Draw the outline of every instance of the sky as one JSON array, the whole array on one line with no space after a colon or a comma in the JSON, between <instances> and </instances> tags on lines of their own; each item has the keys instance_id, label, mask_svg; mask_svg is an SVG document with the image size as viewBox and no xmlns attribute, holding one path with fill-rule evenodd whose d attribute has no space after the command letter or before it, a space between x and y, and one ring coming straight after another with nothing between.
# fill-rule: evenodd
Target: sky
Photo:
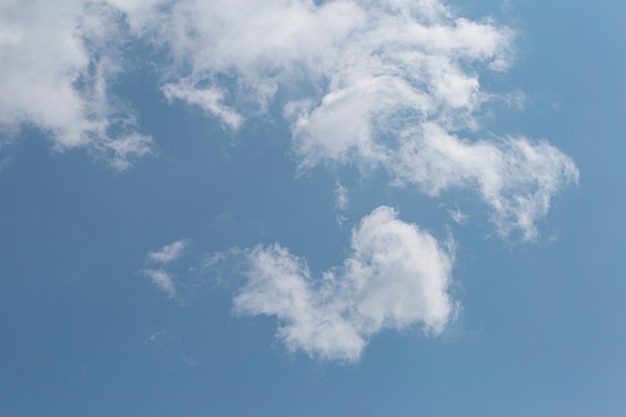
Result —
<instances>
[{"instance_id":1,"label":"sky","mask_svg":"<svg viewBox=\"0 0 626 417\"><path fill-rule=\"evenodd\" d=\"M412 0L58 0L3 0L0 9L0 416L136 416L346 416L617 417L626 414L626 259L624 255L626 91L626 4L620 1Z\"/></svg>"}]
</instances>

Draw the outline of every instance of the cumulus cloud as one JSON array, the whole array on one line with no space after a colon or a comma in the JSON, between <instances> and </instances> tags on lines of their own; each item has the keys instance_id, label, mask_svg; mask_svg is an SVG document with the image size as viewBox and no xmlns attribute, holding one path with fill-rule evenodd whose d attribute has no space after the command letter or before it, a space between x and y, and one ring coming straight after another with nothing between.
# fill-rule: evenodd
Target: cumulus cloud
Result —
<instances>
[{"instance_id":1,"label":"cumulus cloud","mask_svg":"<svg viewBox=\"0 0 626 417\"><path fill-rule=\"evenodd\" d=\"M179 259L183 255L185 250L189 243L189 240L179 240L164 246L157 250L147 254L148 259L151 261L165 264L173 261Z\"/></svg>"},{"instance_id":2,"label":"cumulus cloud","mask_svg":"<svg viewBox=\"0 0 626 417\"><path fill-rule=\"evenodd\" d=\"M515 32L489 19L470 20L457 16L439 0L331 0L320 3L309 0L218 0L207 2L198 0L126 2L110 0L123 11L134 34L168 50L173 58L163 90L169 100L180 100L199 107L221 119L226 127L236 130L249 118L266 112L270 103L277 101L290 124L293 152L302 171L320 164L341 164L356 166L360 170L383 167L392 178L392 183L409 184L433 197L446 190L471 188L479 192L501 237L518 230L527 241L537 236L536 222L547 214L552 197L566 186L577 181L578 173L572 160L551 145L522 138L470 141L461 137L460 132L480 129L479 116L484 105L510 102L510 94L499 97L481 88L480 74L489 71L505 71L513 63Z\"/></svg>"},{"instance_id":3,"label":"cumulus cloud","mask_svg":"<svg viewBox=\"0 0 626 417\"><path fill-rule=\"evenodd\" d=\"M0 120L0 135L15 137L23 125L34 126L48 135L57 150L85 148L98 157L106 157L114 168L120 170L128 167L133 158L142 156L150 151L151 137L138 133L136 121L130 109L111 96L109 84L121 70L118 52L120 41L119 12L102 1L65 0L50 2L39 0L28 1L8 0L0 3Z\"/></svg>"},{"instance_id":4,"label":"cumulus cloud","mask_svg":"<svg viewBox=\"0 0 626 417\"><path fill-rule=\"evenodd\" d=\"M272 102L282 106L282 116L290 123L292 150L301 171L322 164L345 164L363 170L382 167L396 184L404 183L433 196L450 189L469 188L479 192L501 237L518 230L527 241L537 236L536 222L546 215L553 195L579 178L573 161L551 145L522 138L468 141L460 133L480 129L479 116L484 105L511 101L508 95L499 97L481 88L480 75L488 71L504 71L513 63L515 31L490 19L470 20L458 16L440 0L329 0L321 3L310 0L182 0L174 2L167 0L64 0L50 4L42 0L24 1L10 0L0 4L0 129L9 135L28 124L47 132L59 150L83 147L98 155L107 155L113 168L126 169L133 159L150 152L151 138L138 132L132 112L110 93L109 84L123 68L123 44L134 37L166 53L171 59L156 63L163 82L161 89L171 103L178 101L200 108L218 118L228 130L237 131L248 118L266 114ZM485 164L475 163L485 157Z\"/></svg>"},{"instance_id":5,"label":"cumulus cloud","mask_svg":"<svg viewBox=\"0 0 626 417\"><path fill-rule=\"evenodd\" d=\"M244 252L247 264L247 283L234 298L234 311L241 315L275 315L279 322L277 336L291 352L302 350L312 357L351 362L360 359L369 337L384 329L401 329L420 326L426 334L439 335L453 316L458 307L449 293L453 261L452 242L441 244L433 236L414 225L399 220L397 211L383 205L364 218L352 232L351 253L341 266L326 271L320 279L313 279L305 261L279 245L259 246Z\"/></svg>"},{"instance_id":6,"label":"cumulus cloud","mask_svg":"<svg viewBox=\"0 0 626 417\"><path fill-rule=\"evenodd\" d=\"M64 0L57 2L8 0L0 4L0 130L10 136L27 124L47 132L58 150L85 147L98 156L106 155L115 169L126 169L134 158L150 153L151 138L139 132L131 110L110 94L109 84L123 69L123 44L133 37L166 52L171 59L156 63L163 82L161 89L170 102L180 101L200 108L218 118L226 128L236 132L248 118L267 113L270 103L278 103L291 127L292 150L302 171L320 164L344 164L364 169L383 167L392 177L392 183L410 184L429 195L460 188L474 188L489 208L491 217L501 237L518 230L527 241L537 236L536 222L546 215L553 195L579 178L573 161L551 145L522 138L468 141L460 133L481 128L477 116L487 103L510 102L510 94L499 97L481 88L480 75L488 71L506 71L515 55L515 31L490 19L470 20L458 16L440 0L329 0L321 3L310 0L216 0L209 2L198 0L89 0ZM522 175L538 168L542 171L527 179ZM475 162L485 157L485 165Z\"/></svg>"}]
</instances>

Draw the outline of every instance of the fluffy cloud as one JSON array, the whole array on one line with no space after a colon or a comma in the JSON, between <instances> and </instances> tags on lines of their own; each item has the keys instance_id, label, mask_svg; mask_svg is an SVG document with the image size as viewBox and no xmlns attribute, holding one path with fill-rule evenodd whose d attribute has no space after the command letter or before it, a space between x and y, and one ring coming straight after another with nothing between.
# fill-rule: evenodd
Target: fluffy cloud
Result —
<instances>
[{"instance_id":1,"label":"fluffy cloud","mask_svg":"<svg viewBox=\"0 0 626 417\"><path fill-rule=\"evenodd\" d=\"M0 3L0 111L0 134L6 137L14 137L23 125L35 126L49 136L58 151L80 147L86 148L98 157L106 157L115 169L126 169L134 157L144 155L150 151L151 138L137 132L136 123L129 109L110 96L109 83L121 69L116 53L120 39L118 12L102 1L65 0L52 2L37 0L24 1L8 0Z\"/></svg>"},{"instance_id":2,"label":"fluffy cloud","mask_svg":"<svg viewBox=\"0 0 626 417\"><path fill-rule=\"evenodd\" d=\"M490 210L491 218L502 236L518 230L527 241L537 236L536 222L546 215L553 195L579 178L574 162L551 145L522 138L506 138L471 142L459 136L461 131L480 129L476 116L487 103L499 98L481 89L479 75L486 71L504 71L511 65L515 32L488 19L474 21L458 17L439 0L331 0L320 3L309 0L182 0L174 2L167 0L64 0L50 4L41 0L24 1L10 0L0 4L0 130L10 136L27 124L47 132L58 150L83 147L98 155L107 155L115 169L127 168L133 158L150 152L151 138L139 133L131 110L109 94L111 80L123 69L123 44L133 37L167 52L172 59L156 63L163 78L162 92L170 102L181 101L215 115L228 130L237 131L247 118L265 114L270 103L277 101L291 125L291 141L301 171L320 164L345 164L365 169L382 167L392 178L392 182L409 184L433 197L449 189L475 189Z\"/></svg>"},{"instance_id":3,"label":"fluffy cloud","mask_svg":"<svg viewBox=\"0 0 626 417\"><path fill-rule=\"evenodd\" d=\"M147 256L150 261L166 264L180 258L183 254L185 250L189 243L189 240L180 240L164 246L157 250L152 252L149 252Z\"/></svg>"},{"instance_id":4,"label":"fluffy cloud","mask_svg":"<svg viewBox=\"0 0 626 417\"><path fill-rule=\"evenodd\" d=\"M132 158L149 153L151 138L139 133L131 110L108 92L111 81L123 68L122 45L132 37L167 52L171 60L157 63L163 79L162 92L170 102L180 101L200 108L218 118L230 131L237 131L247 118L265 114L271 102L278 102L291 126L292 149L302 171L320 164L347 164L362 169L384 168L396 183L409 184L433 197L449 189L475 189L490 210L491 218L502 236L518 230L527 241L537 236L536 222L546 215L553 195L579 178L574 162L551 145L522 138L507 138L469 142L458 133L481 128L476 116L486 104L499 98L481 89L479 75L486 71L504 71L511 65L515 32L488 19L474 21L458 17L439 0L331 0L320 3L309 0L182 0L174 2L167 0L62 0L51 5L41 0L24 1L10 0L0 4L0 129L10 135L24 125L33 125L48 133L58 150L83 147L98 155L107 155L115 169L127 168Z\"/></svg>"},{"instance_id":5,"label":"fluffy cloud","mask_svg":"<svg viewBox=\"0 0 626 417\"><path fill-rule=\"evenodd\" d=\"M448 189L475 189L491 210L491 217L501 236L506 236L513 230L519 230L524 240L531 240L537 237L536 221L547 214L553 195L567 185L578 181L579 173L573 161L553 146L544 141L532 142L525 138L508 138L494 143L486 141L469 142L450 134L436 124L424 124L420 131L406 132L406 137L388 169L402 182L416 185L428 195L435 196Z\"/></svg>"},{"instance_id":6,"label":"fluffy cloud","mask_svg":"<svg viewBox=\"0 0 626 417\"><path fill-rule=\"evenodd\" d=\"M363 169L384 168L394 183L409 184L433 197L446 190L471 188L479 192L501 237L518 230L526 241L537 237L536 222L547 214L552 197L566 186L577 181L578 172L572 160L551 145L522 138L506 138L471 142L459 136L459 132L481 128L476 116L487 103L507 101L481 89L479 75L486 71L504 71L513 63L515 32L488 19L474 21L458 17L439 0L331 0L320 3L309 0L217 0L209 2L198 0L125 2L110 0L123 11L134 34L168 50L173 58L163 90L169 100L180 100L199 107L219 118L225 126L236 131L247 119L264 113L273 100L283 105L283 116L290 122L293 150L302 171L320 164L345 164Z\"/></svg>"},{"instance_id":7,"label":"fluffy cloud","mask_svg":"<svg viewBox=\"0 0 626 417\"><path fill-rule=\"evenodd\" d=\"M320 279L313 279L305 261L289 253L287 249L277 245L267 247L259 246L245 252L248 282L233 299L235 312L248 315L275 315L280 323L277 335L291 352L302 350L312 357L351 362L359 359L369 337L384 329L401 329L419 325L424 332L435 335L442 332L458 307L449 294L453 256L449 243L443 246L431 235L397 218L397 214L392 208L381 206L363 219L358 227L353 230L350 255L341 266L327 271Z\"/></svg>"}]
</instances>

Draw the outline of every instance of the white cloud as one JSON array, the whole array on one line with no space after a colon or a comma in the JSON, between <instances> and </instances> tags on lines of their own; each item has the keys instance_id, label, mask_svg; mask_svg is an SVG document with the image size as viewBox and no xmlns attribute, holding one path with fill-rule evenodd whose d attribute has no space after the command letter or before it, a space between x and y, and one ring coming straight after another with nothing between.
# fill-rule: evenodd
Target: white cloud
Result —
<instances>
[{"instance_id":1,"label":"white cloud","mask_svg":"<svg viewBox=\"0 0 626 417\"><path fill-rule=\"evenodd\" d=\"M384 329L402 329L419 325L425 333L435 335L442 332L458 307L449 294L453 256L450 242L443 246L432 236L413 225L400 221L392 208L381 206L364 218L352 234L352 252L342 265L325 272L321 279L314 280L304 260L290 254L288 250L276 244L268 247L259 246L245 252L248 268L246 274L248 281L234 299L235 313L251 315L275 315L279 322L277 336L291 352L302 350L312 357L352 362L360 358L369 337Z\"/></svg>"},{"instance_id":2,"label":"white cloud","mask_svg":"<svg viewBox=\"0 0 626 417\"><path fill-rule=\"evenodd\" d=\"M171 298L182 303L183 299L178 292L181 288L186 289L184 284L175 285L175 275L161 267L158 269L145 269L141 272L150 278L153 284L167 294ZM181 258L184 254L190 242L187 238L173 242L158 249L158 250L147 253L147 260L153 263L157 263L162 265L166 265Z\"/></svg>"},{"instance_id":3,"label":"white cloud","mask_svg":"<svg viewBox=\"0 0 626 417\"><path fill-rule=\"evenodd\" d=\"M283 88L289 97L286 109L297 103L308 102L310 106L294 125L294 142L299 146L314 145L324 147L336 157L359 145L367 147L374 130L371 122L380 117L399 112L415 112L426 118L447 119L452 111L471 112L490 96L480 91L475 69L505 70L509 65L514 34L509 28L496 25L487 20L477 22L455 17L440 1L359 1L353 0L327 1L319 6L308 0L283 1L219 0L208 2L197 0L182 0L163 8L164 1L138 2L111 1L124 11L135 33L169 49L174 59L170 75L175 83L167 85L178 90L177 97L201 106L220 117L224 110L224 91L230 91L232 104L248 116L255 114L253 110L264 110L279 88ZM332 135L314 144L306 143L302 123L319 130L331 129ZM322 155L306 155L306 163L312 163ZM302 84L314 89L310 93L302 89ZM333 126L332 119L345 122Z\"/></svg>"},{"instance_id":4,"label":"white cloud","mask_svg":"<svg viewBox=\"0 0 626 417\"><path fill-rule=\"evenodd\" d=\"M470 20L457 16L439 0L331 0L318 4L310 0L214 0L209 2L198 0L98 0L24 1L11 0L0 3L0 129L8 136L24 125L34 125L47 133L59 151L83 146L98 156L107 156L114 169L126 169L134 158L150 153L151 138L137 132L137 123L130 110L110 94L109 84L124 69L122 47L133 36L169 53L170 61L156 63L163 81L162 90L169 102L180 100L216 116L229 129L236 132L247 118L267 113L270 104L277 100L290 124L293 150L302 171L319 164L346 164L362 170L383 167L396 183L412 184L431 196L450 189L474 188L490 209L491 217L502 237L518 229L526 240L537 236L536 222L546 215L552 197L568 184L577 182L578 172L572 160L547 143L511 138L470 142L460 138L459 132L481 128L476 116L487 103L512 103L519 92L498 97L480 88L480 75L487 71L504 71L513 63L515 32L488 19ZM475 161L486 158L484 165Z\"/></svg>"},{"instance_id":5,"label":"white cloud","mask_svg":"<svg viewBox=\"0 0 626 417\"><path fill-rule=\"evenodd\" d=\"M348 208L350 201L347 189L341 183L337 182L335 189L335 207L340 210L344 211Z\"/></svg>"},{"instance_id":6,"label":"white cloud","mask_svg":"<svg viewBox=\"0 0 626 417\"><path fill-rule=\"evenodd\" d=\"M537 237L536 222L547 214L553 195L569 184L578 182L579 173L573 161L545 141L532 142L525 138L508 138L496 143L485 141L471 142L460 139L434 124L425 124L420 131L415 131L408 134L394 160L387 168L402 181L416 185L428 195L435 196L448 189L476 189L485 203L491 208L491 216L501 236L506 236L513 230L519 230L526 241Z\"/></svg>"},{"instance_id":7,"label":"white cloud","mask_svg":"<svg viewBox=\"0 0 626 417\"><path fill-rule=\"evenodd\" d=\"M236 131L241 125L243 121L242 116L222 104L224 99L224 91L214 88L206 88L202 89L188 84L184 82L180 82L176 84L166 84L163 88L164 94L171 103L175 99L183 100L189 104L200 106L204 110L215 115L230 128Z\"/></svg>"},{"instance_id":8,"label":"white cloud","mask_svg":"<svg viewBox=\"0 0 626 417\"><path fill-rule=\"evenodd\" d=\"M180 258L183 254L185 250L189 243L189 240L180 240L164 246L157 250L152 252L149 252L147 256L150 261L161 263L165 264L171 262Z\"/></svg>"},{"instance_id":9,"label":"white cloud","mask_svg":"<svg viewBox=\"0 0 626 417\"><path fill-rule=\"evenodd\" d=\"M476 115L487 102L507 103L521 92L498 97L481 89L480 74L486 71L505 71L513 61L515 32L488 19L474 21L458 17L439 0L331 0L318 4L308 0L216 0L209 2L198 0L132 0L64 0L51 4L42 0L26 2L11 0L0 3L0 129L9 135L28 123L48 133L59 151L83 146L99 156L107 156L114 169L126 169L134 158L150 153L151 138L138 133L132 112L109 93L109 84L123 68L122 46L132 35L168 52L172 60L156 64L164 80L162 91L169 101L179 100L217 116L227 128L237 131L247 118L265 113L279 91L284 116L290 122L293 147L301 171L322 163L354 165L361 169L382 167L398 182L413 184L431 196L453 188L475 188L490 208L493 220L502 236L519 229L526 240L537 236L536 222L546 214L553 196L568 184L577 182L578 173L572 161L547 143L511 138L494 141L469 142L457 137L462 130L480 128ZM527 180L521 176L539 167L543 171ZM488 158L485 164L476 163L477 158Z\"/></svg>"},{"instance_id":10,"label":"white cloud","mask_svg":"<svg viewBox=\"0 0 626 417\"><path fill-rule=\"evenodd\" d=\"M153 284L155 286L167 294L171 298L177 298L177 293L173 282L174 278L172 274L162 269L155 270L153 269L147 269L142 271L147 277L149 277Z\"/></svg>"},{"instance_id":11,"label":"white cloud","mask_svg":"<svg viewBox=\"0 0 626 417\"><path fill-rule=\"evenodd\" d=\"M460 210L459 209L456 209L452 210L448 210L448 212L453 221L458 224L463 224L467 221L468 217L468 215L464 213Z\"/></svg>"},{"instance_id":12,"label":"white cloud","mask_svg":"<svg viewBox=\"0 0 626 417\"><path fill-rule=\"evenodd\" d=\"M144 155L150 151L151 138L137 132L135 120L130 109L110 97L109 84L121 69L117 54L120 35L116 11L101 1L64 0L52 2L40 0L26 1L8 0L0 3L0 102L0 134L15 136L23 125L34 126L42 130L52 141L56 149L61 151L79 147L86 148L97 156L108 158L115 169L125 169L134 157Z\"/></svg>"},{"instance_id":13,"label":"white cloud","mask_svg":"<svg viewBox=\"0 0 626 417\"><path fill-rule=\"evenodd\" d=\"M339 227L342 228L344 223L349 219L345 216L341 214L337 214L335 219Z\"/></svg>"},{"instance_id":14,"label":"white cloud","mask_svg":"<svg viewBox=\"0 0 626 417\"><path fill-rule=\"evenodd\" d=\"M475 189L490 209L491 217L502 237L517 229L528 240L537 236L536 222L546 215L552 196L579 177L572 160L547 143L513 138L473 142L458 138L459 132L481 128L477 116L488 102L500 105L520 101L524 93L516 92L499 97L480 88L480 73L505 70L513 63L515 32L488 19L474 21L458 17L439 0L329 0L319 5L309 0L213 0L181 0L164 7L165 1L118 2L135 34L167 49L173 57L163 91L170 100L177 99L199 107L221 119L224 124L235 131L248 118L264 113L272 101L279 100L285 118L290 122L293 148L301 171L319 164L346 164L365 170L382 166L396 183L414 184L420 190L433 196L450 189Z\"/></svg>"}]
</instances>

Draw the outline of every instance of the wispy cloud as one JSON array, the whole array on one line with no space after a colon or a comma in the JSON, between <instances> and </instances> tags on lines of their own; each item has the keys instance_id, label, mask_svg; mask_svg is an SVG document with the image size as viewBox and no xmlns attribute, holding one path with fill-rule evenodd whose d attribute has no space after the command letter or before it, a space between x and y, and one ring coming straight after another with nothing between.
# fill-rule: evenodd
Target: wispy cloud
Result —
<instances>
[{"instance_id":1,"label":"wispy cloud","mask_svg":"<svg viewBox=\"0 0 626 417\"><path fill-rule=\"evenodd\" d=\"M162 269L142 269L143 274L149 277L154 286L158 288L168 295L171 298L176 299L178 294L174 285L174 276L170 273Z\"/></svg>"},{"instance_id":2,"label":"wispy cloud","mask_svg":"<svg viewBox=\"0 0 626 417\"><path fill-rule=\"evenodd\" d=\"M304 259L292 255L287 249L276 244L268 247L259 246L243 252L248 267L246 274L248 281L234 299L235 313L249 315L275 315L279 322L277 335L291 353L301 349L311 357L352 362L357 361L361 356L369 337L384 329L401 329L419 325L426 334L440 334L458 308L449 293L453 260L450 241L442 245L434 237L411 224L398 220L396 211L383 205L364 218L352 234L352 252L341 266L326 271L320 279L313 279Z\"/></svg>"},{"instance_id":3,"label":"wispy cloud","mask_svg":"<svg viewBox=\"0 0 626 417\"><path fill-rule=\"evenodd\" d=\"M192 105L197 105L207 112L211 113L218 117L223 123L234 131L238 130L243 122L243 117L233 110L224 105L224 91L216 88L206 88L202 89L189 84L184 80L174 84L167 84L163 87L163 91L168 100L171 102L177 99Z\"/></svg>"},{"instance_id":4,"label":"wispy cloud","mask_svg":"<svg viewBox=\"0 0 626 417\"><path fill-rule=\"evenodd\" d=\"M197 366L197 362L194 357L189 354L184 352L183 348L183 344L180 338L171 332L163 329L160 330L152 331L150 335L146 338L145 343L148 345L154 345L164 352L175 355L182 364L184 369L189 369Z\"/></svg>"},{"instance_id":5,"label":"wispy cloud","mask_svg":"<svg viewBox=\"0 0 626 417\"><path fill-rule=\"evenodd\" d=\"M348 192L345 186L344 186L339 182L337 182L335 188L335 207L339 210L344 211L348 208L350 201Z\"/></svg>"},{"instance_id":6,"label":"wispy cloud","mask_svg":"<svg viewBox=\"0 0 626 417\"><path fill-rule=\"evenodd\" d=\"M468 218L468 215L464 213L460 210L458 208L453 210L448 210L448 212L453 221L458 224L464 224Z\"/></svg>"},{"instance_id":7,"label":"wispy cloud","mask_svg":"<svg viewBox=\"0 0 626 417\"><path fill-rule=\"evenodd\" d=\"M149 277L153 284L169 296L169 297L178 301L182 301L175 285L175 275L171 272L165 269L164 266L181 258L184 254L190 242L187 238L173 242L162 247L155 251L148 252L146 257L149 262L163 265L159 269L147 268L141 271L145 276Z\"/></svg>"},{"instance_id":8,"label":"wispy cloud","mask_svg":"<svg viewBox=\"0 0 626 417\"><path fill-rule=\"evenodd\" d=\"M189 244L189 240L185 239L183 240L179 240L164 246L157 250L152 252L148 252L147 256L150 261L166 264L176 260L183 256L185 250Z\"/></svg>"}]
</instances>

